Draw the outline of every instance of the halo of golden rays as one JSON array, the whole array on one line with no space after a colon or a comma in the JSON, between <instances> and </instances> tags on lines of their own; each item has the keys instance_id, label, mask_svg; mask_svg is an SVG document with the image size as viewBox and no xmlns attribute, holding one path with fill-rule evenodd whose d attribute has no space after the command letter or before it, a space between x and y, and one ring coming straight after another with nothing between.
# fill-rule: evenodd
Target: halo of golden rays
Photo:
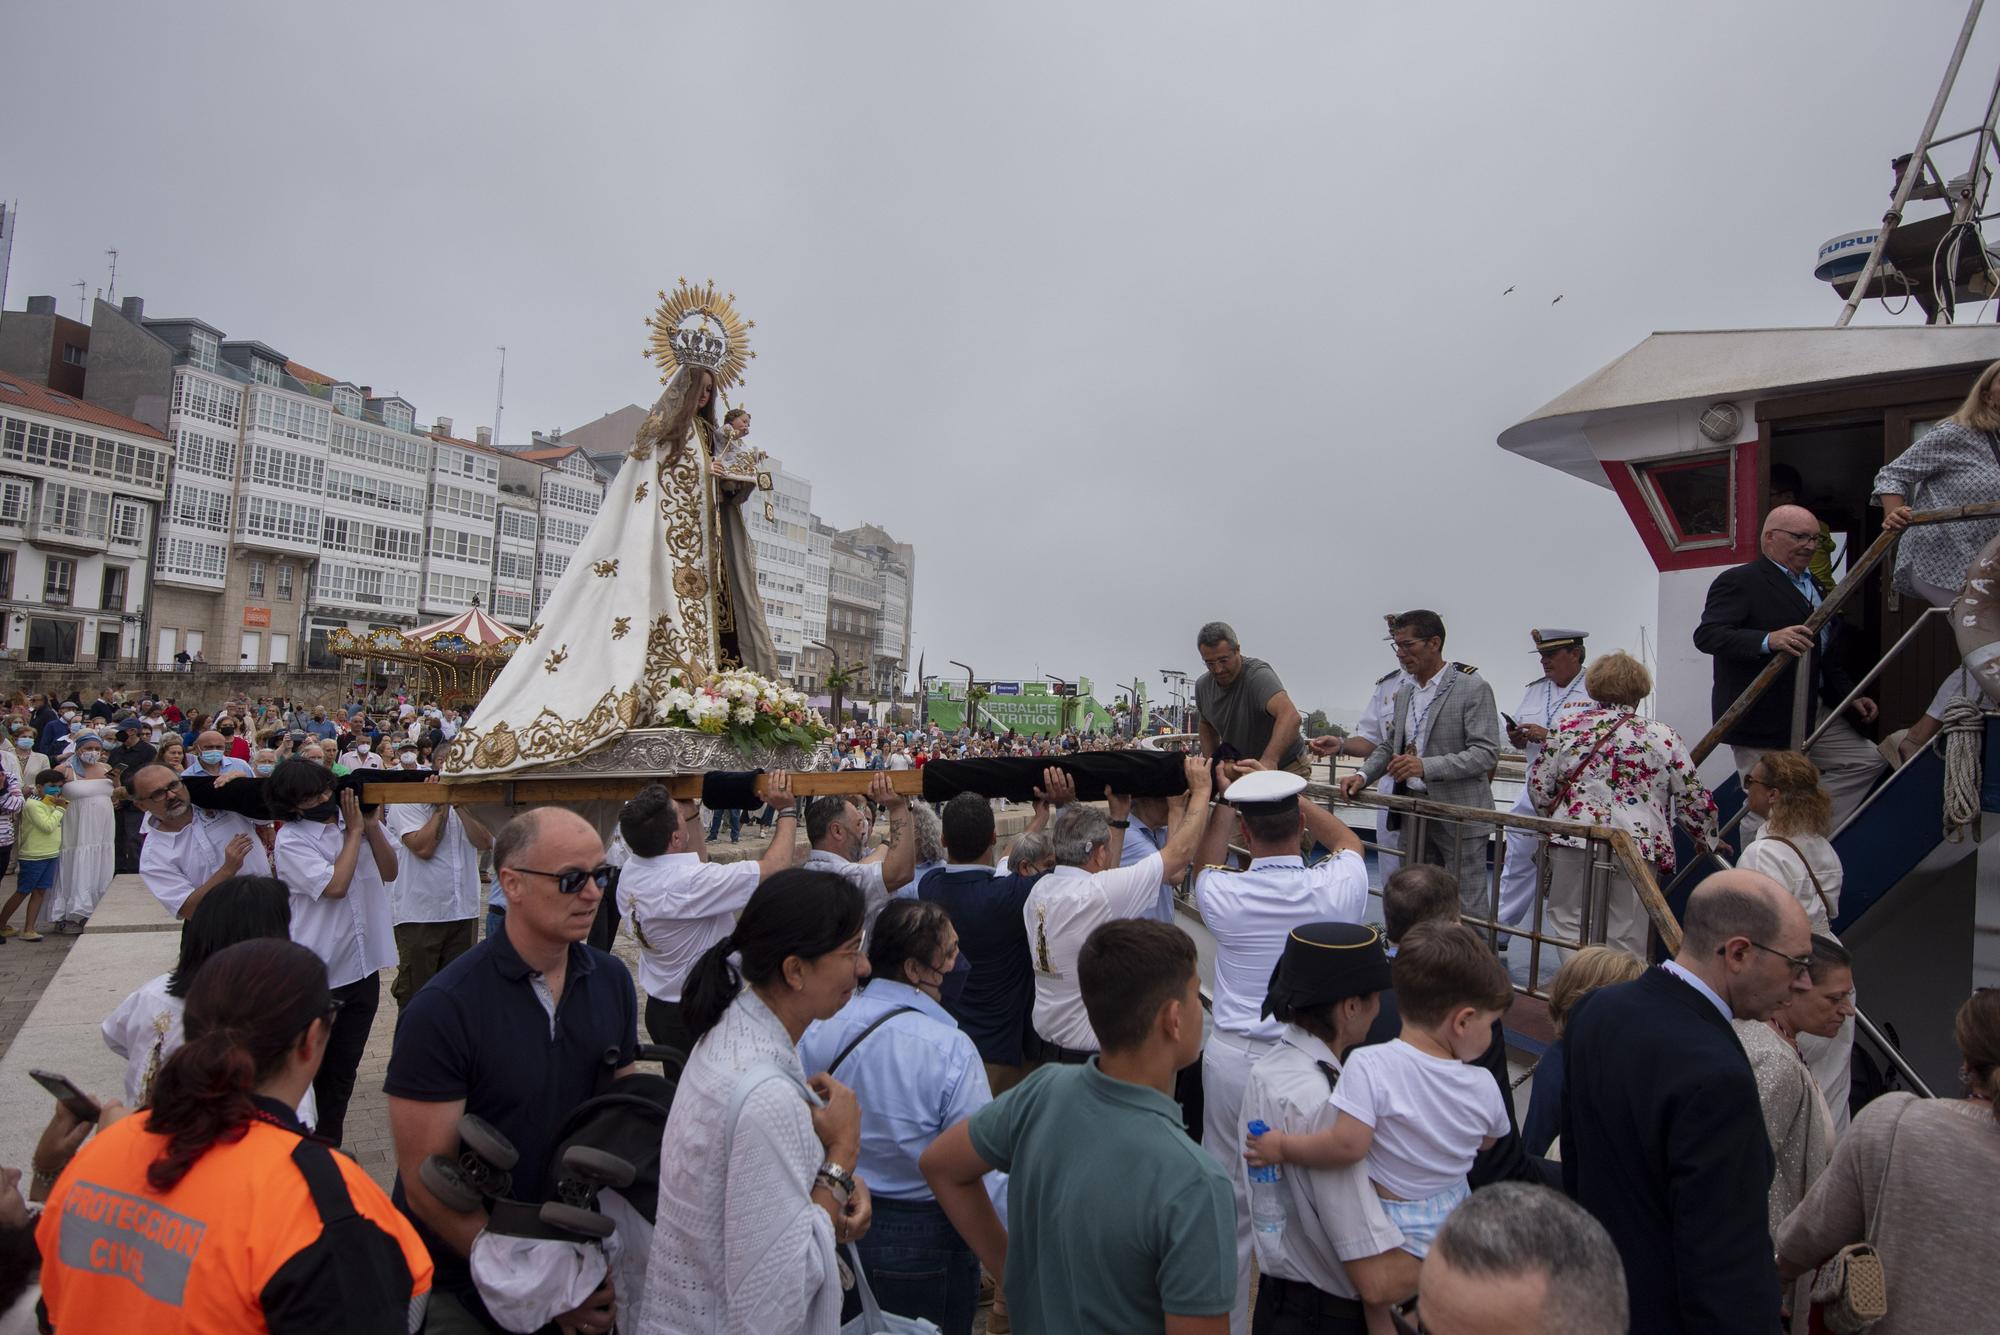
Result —
<instances>
[{"instance_id":1,"label":"halo of golden rays","mask_svg":"<svg viewBox=\"0 0 2000 1335\"><path fill-rule=\"evenodd\" d=\"M651 331L645 354L660 366L662 383L670 379L680 365L672 340L677 330L697 319L725 341L726 353L713 373L718 389L723 391L741 382L748 361L757 355L749 346L747 331L755 327L755 322L744 320L734 306L734 294L718 292L711 278L698 288L682 276L673 292L659 291L660 305L645 323Z\"/></svg>"}]
</instances>

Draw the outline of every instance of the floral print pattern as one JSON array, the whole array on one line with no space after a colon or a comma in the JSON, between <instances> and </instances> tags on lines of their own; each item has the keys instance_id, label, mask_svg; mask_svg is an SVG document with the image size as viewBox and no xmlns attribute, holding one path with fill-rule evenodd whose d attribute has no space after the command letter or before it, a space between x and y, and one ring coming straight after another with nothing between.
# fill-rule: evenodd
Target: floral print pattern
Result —
<instances>
[{"instance_id":1,"label":"floral print pattern","mask_svg":"<svg viewBox=\"0 0 2000 1335\"><path fill-rule=\"evenodd\" d=\"M1536 811L1544 817L1610 826L1630 834L1643 857L1667 873L1676 867L1672 831L1676 822L1701 847L1713 846L1717 838L1717 812L1712 796L1698 778L1682 741L1670 727L1621 708L1596 706L1569 714L1559 723L1529 772L1528 790ZM1585 846L1581 837L1551 836L1552 843L1573 847Z\"/></svg>"}]
</instances>

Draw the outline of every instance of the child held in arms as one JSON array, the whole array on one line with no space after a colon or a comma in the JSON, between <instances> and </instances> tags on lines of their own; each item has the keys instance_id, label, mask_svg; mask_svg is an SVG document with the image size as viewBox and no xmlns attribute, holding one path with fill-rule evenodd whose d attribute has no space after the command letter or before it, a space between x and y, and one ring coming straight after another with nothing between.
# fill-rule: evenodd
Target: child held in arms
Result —
<instances>
[{"instance_id":1,"label":"child held in arms","mask_svg":"<svg viewBox=\"0 0 2000 1335\"><path fill-rule=\"evenodd\" d=\"M1487 1070L1473 1065L1491 1043L1493 1023L1512 1002L1508 973L1471 929L1459 923L1428 922L1411 929L1402 939L1392 965L1392 981L1402 1021L1400 1036L1391 1042L1358 1048L1350 1054L1328 1102L1340 1113L1333 1125L1318 1133L1272 1131L1246 1139L1246 1159L1254 1166L1286 1162L1310 1168L1342 1168L1362 1161L1389 1217L1404 1236L1404 1250L1423 1258L1443 1221L1469 1193L1466 1176L1478 1153L1507 1133L1510 1124L1499 1091ZM1371 1306L1366 1311L1369 1331L1383 1335L1394 1330L1386 1308Z\"/></svg>"}]
</instances>

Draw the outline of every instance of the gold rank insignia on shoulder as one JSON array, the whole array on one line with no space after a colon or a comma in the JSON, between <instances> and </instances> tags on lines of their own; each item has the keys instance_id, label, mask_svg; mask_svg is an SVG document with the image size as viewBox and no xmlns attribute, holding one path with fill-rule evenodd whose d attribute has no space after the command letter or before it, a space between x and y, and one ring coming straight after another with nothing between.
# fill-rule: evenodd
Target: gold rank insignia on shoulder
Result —
<instances>
[{"instance_id":1,"label":"gold rank insignia on shoulder","mask_svg":"<svg viewBox=\"0 0 2000 1335\"><path fill-rule=\"evenodd\" d=\"M1200 869L1204 872L1210 872L1239 873L1242 869L1229 864L1209 864Z\"/></svg>"},{"instance_id":2,"label":"gold rank insignia on shoulder","mask_svg":"<svg viewBox=\"0 0 2000 1335\"><path fill-rule=\"evenodd\" d=\"M1392 669L1376 679L1375 685L1378 686L1387 682L1397 675L1402 670L1399 668Z\"/></svg>"},{"instance_id":3,"label":"gold rank insignia on shoulder","mask_svg":"<svg viewBox=\"0 0 2000 1335\"><path fill-rule=\"evenodd\" d=\"M1478 671L1476 666L1464 663L1456 663L1453 665L1461 673L1469 675L1475 675Z\"/></svg>"}]
</instances>

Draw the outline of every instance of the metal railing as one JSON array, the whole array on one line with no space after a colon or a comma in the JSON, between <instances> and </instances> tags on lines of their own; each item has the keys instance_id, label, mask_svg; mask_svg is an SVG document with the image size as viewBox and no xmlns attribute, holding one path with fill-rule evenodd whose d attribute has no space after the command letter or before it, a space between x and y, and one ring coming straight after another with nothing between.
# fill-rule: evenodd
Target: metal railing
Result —
<instances>
[{"instance_id":1,"label":"metal railing","mask_svg":"<svg viewBox=\"0 0 2000 1335\"><path fill-rule=\"evenodd\" d=\"M1866 684L1875 680L1888 660L1913 638L1914 627L1887 652L1838 710L1830 712L1817 730L1809 730L1814 700L1810 688L1820 632L1859 591L1896 544L1901 531L1883 531L1802 624L1814 646L1796 658L1777 653L1689 751L1698 766L1742 718L1788 671L1794 673L1792 749L1800 749L1843 712ZM2000 501L1915 513L1910 520L1910 527L2000 518Z\"/></svg>"},{"instance_id":2,"label":"metal railing","mask_svg":"<svg viewBox=\"0 0 2000 1335\"><path fill-rule=\"evenodd\" d=\"M1617 891L1613 879L1622 872L1649 918L1649 947L1656 942L1670 955L1679 949L1682 933L1658 886L1652 870L1627 832L1609 827L1440 803L1423 799L1364 792L1349 798L1330 785L1310 781L1304 795L1332 807L1381 807L1403 815L1403 847L1385 847L1364 830L1354 830L1365 847L1414 862L1425 860L1411 852L1424 847L1428 823L1437 822L1459 828L1459 839L1476 838L1490 846L1484 914L1461 914L1461 918L1498 949L1503 938L1518 938L1530 942L1526 984L1517 981L1515 990L1544 1000L1557 967L1568 952L1605 942L1610 896ZM1546 862L1548 839L1536 840L1536 895L1520 925L1503 922L1499 912L1500 884L1505 871L1507 829L1580 839L1587 853L1587 879L1576 936L1557 934L1546 923L1551 881ZM1195 869L1190 869L1176 889L1181 908L1200 918L1191 896ZM1247 859L1248 849L1232 844L1231 853ZM1482 827L1480 835L1465 834L1465 827ZM1545 970L1544 951L1553 956Z\"/></svg>"}]
</instances>

